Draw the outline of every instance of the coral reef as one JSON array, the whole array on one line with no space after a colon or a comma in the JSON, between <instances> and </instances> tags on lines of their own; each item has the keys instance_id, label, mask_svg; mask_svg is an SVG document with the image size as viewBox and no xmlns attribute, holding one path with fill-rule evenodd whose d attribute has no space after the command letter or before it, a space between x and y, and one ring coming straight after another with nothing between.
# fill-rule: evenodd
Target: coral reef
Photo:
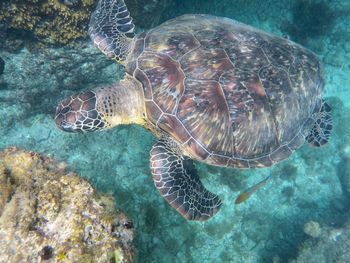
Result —
<instances>
[{"instance_id":1,"label":"coral reef","mask_svg":"<svg viewBox=\"0 0 350 263\"><path fill-rule=\"evenodd\" d=\"M40 155L36 153L10 148L0 153L0 262L38 262L49 259L53 262L66 261L73 262L108 262L112 260L116 262L132 262L134 257L131 243L133 239L133 223L121 212L115 210L113 198L97 194L88 182L77 175L66 171L66 165L62 163L57 163L52 159Z\"/></svg>"},{"instance_id":2,"label":"coral reef","mask_svg":"<svg viewBox=\"0 0 350 263\"><path fill-rule=\"evenodd\" d=\"M46 44L66 44L87 38L88 34L87 30L90 16L94 6L97 1L93 0L5 0L0 5L0 22L7 27L0 30L6 32L10 32L11 38L6 40L14 41L16 39L22 39L27 42L30 38L39 40ZM170 0L158 0L154 1L140 0L126 0L129 10L133 17L136 24L144 28L149 28L159 24L162 15ZM11 48L11 44L1 43ZM15 41L19 49L21 45Z\"/></svg>"},{"instance_id":3,"label":"coral reef","mask_svg":"<svg viewBox=\"0 0 350 263\"><path fill-rule=\"evenodd\" d=\"M77 39L87 38L87 27L94 1L90 0L69 1L51 0L14 0L12 1L5 1L1 4L0 11L0 22L4 23L5 22L10 29L23 30L30 31L37 38L46 43L55 44L65 44Z\"/></svg>"},{"instance_id":4,"label":"coral reef","mask_svg":"<svg viewBox=\"0 0 350 263\"><path fill-rule=\"evenodd\" d=\"M321 228L318 222L312 221L310 221L304 225L304 230L305 234L306 234L314 238L318 238L321 234Z\"/></svg>"},{"instance_id":5,"label":"coral reef","mask_svg":"<svg viewBox=\"0 0 350 263\"><path fill-rule=\"evenodd\" d=\"M311 238L306 240L301 246L296 260L291 260L290 263L306 263L315 262L319 263L334 262L349 262L350 256L350 220L344 226L340 228L336 228L325 226L321 227L315 222L310 222L306 225L318 225L318 227L310 227L314 229L311 232ZM309 231L308 229L307 234L310 235ZM309 227L306 227L307 230Z\"/></svg>"}]
</instances>

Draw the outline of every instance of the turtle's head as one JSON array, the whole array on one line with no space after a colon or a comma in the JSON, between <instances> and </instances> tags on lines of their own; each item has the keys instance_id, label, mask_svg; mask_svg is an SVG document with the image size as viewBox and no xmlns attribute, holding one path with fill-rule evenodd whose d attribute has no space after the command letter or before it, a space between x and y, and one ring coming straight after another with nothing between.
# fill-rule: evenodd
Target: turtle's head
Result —
<instances>
[{"instance_id":1,"label":"turtle's head","mask_svg":"<svg viewBox=\"0 0 350 263\"><path fill-rule=\"evenodd\" d=\"M71 96L67 98L60 103L56 109L55 121L58 127L64 131L71 132L81 132L101 130L101 129L105 128L106 124L101 113L98 112L97 107L97 100L96 93L92 91L88 91Z\"/></svg>"},{"instance_id":2,"label":"turtle's head","mask_svg":"<svg viewBox=\"0 0 350 263\"><path fill-rule=\"evenodd\" d=\"M142 89L136 81L127 77L127 78L120 82L120 83L109 86L101 87L95 90L84 92L68 97L59 104L56 111L55 121L58 127L64 131L71 132L85 132L106 129L122 124L129 124L133 123L138 124L144 124L144 106Z\"/></svg>"}]
</instances>

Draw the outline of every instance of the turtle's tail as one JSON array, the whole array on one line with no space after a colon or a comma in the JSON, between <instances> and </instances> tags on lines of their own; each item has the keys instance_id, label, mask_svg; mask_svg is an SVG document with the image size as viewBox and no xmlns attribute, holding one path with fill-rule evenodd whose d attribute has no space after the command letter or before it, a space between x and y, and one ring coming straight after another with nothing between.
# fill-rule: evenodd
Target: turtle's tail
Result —
<instances>
[{"instance_id":1,"label":"turtle's tail","mask_svg":"<svg viewBox=\"0 0 350 263\"><path fill-rule=\"evenodd\" d=\"M105 128L106 124L103 120L103 116L98 112L97 107L97 99L95 91L87 91L67 98L60 103L56 109L55 121L58 127L63 130L69 132L82 132L100 130Z\"/></svg>"}]
</instances>

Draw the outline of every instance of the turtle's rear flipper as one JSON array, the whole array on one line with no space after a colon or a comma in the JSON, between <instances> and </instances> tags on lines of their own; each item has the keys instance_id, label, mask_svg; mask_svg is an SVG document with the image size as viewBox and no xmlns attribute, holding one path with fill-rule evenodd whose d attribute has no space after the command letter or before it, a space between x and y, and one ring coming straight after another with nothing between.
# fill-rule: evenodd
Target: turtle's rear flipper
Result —
<instances>
[{"instance_id":1,"label":"turtle's rear flipper","mask_svg":"<svg viewBox=\"0 0 350 263\"><path fill-rule=\"evenodd\" d=\"M329 141L331 132L333 127L333 123L331 113L331 108L323 99L321 108L319 112L316 116L316 120L309 134L306 138L307 141L313 146L319 147L325 144Z\"/></svg>"},{"instance_id":2,"label":"turtle's rear flipper","mask_svg":"<svg viewBox=\"0 0 350 263\"><path fill-rule=\"evenodd\" d=\"M112 59L116 59L118 61L124 61L126 58L130 48L130 44L134 36L134 24L132 23L132 19L123 0L99 0L96 10L92 13L89 28L89 34L92 40L99 49L108 57Z\"/></svg>"},{"instance_id":3,"label":"turtle's rear flipper","mask_svg":"<svg viewBox=\"0 0 350 263\"><path fill-rule=\"evenodd\" d=\"M222 204L220 198L206 189L201 182L191 159L179 155L178 147L176 143L167 139L163 138L152 147L151 154L150 165L155 185L161 194L171 206L175 208L179 212L188 220L194 220L205 221L217 213Z\"/></svg>"}]
</instances>

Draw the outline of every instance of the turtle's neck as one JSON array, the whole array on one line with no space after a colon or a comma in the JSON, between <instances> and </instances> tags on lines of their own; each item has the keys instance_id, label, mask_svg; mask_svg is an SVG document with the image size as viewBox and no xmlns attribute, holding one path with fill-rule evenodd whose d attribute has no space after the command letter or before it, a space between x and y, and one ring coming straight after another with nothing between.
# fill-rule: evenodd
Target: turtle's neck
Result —
<instances>
[{"instance_id":1,"label":"turtle's neck","mask_svg":"<svg viewBox=\"0 0 350 263\"><path fill-rule=\"evenodd\" d=\"M127 74L126 77L120 82L111 86L101 88L96 90L97 102L97 108L99 112L103 113L104 118L107 122L108 129L121 124L144 124L145 120L144 119L144 101L142 89L141 84Z\"/></svg>"}]
</instances>

